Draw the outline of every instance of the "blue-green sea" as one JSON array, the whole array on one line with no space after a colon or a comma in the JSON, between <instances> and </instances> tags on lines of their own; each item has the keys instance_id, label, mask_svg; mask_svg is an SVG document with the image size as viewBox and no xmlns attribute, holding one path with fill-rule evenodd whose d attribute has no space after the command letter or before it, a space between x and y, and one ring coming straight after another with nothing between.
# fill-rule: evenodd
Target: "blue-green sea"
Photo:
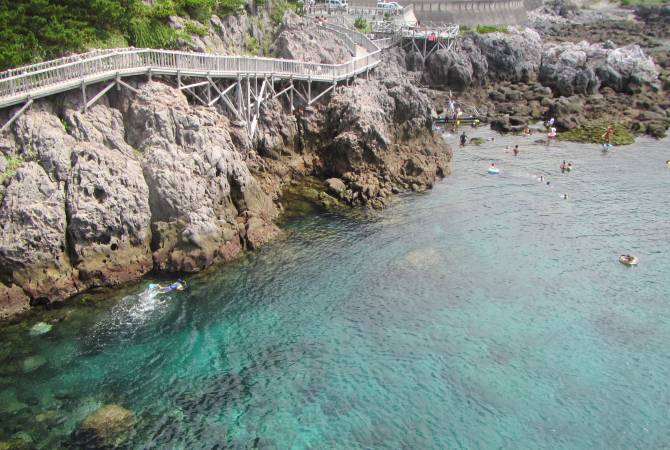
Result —
<instances>
[{"instance_id":1,"label":"blue-green sea","mask_svg":"<svg viewBox=\"0 0 670 450\"><path fill-rule=\"evenodd\" d=\"M121 448L182 449L661 449L670 447L670 171L670 142L640 138L635 144L602 153L598 146L554 142L546 146L529 138L496 136L495 142L460 148L455 137L452 173L429 192L399 196L384 212L329 212L315 208L304 214L289 214L285 220L286 236L257 252L188 279L190 290L162 296L152 295L146 287L153 279L112 292L84 295L55 310L36 313L27 320L0 328L0 441L23 442L27 448L91 448L77 431L82 420L102 405L118 404L132 412L136 420ZM62 319L46 334L31 337L29 330L36 322ZM622 252L639 257L638 267L626 267L617 261ZM558 167L565 158L575 169L562 175ZM496 177L485 172L492 161L502 170ZM520 143L519 157L504 148ZM468 132L491 138L489 131Z\"/></svg>"}]
</instances>

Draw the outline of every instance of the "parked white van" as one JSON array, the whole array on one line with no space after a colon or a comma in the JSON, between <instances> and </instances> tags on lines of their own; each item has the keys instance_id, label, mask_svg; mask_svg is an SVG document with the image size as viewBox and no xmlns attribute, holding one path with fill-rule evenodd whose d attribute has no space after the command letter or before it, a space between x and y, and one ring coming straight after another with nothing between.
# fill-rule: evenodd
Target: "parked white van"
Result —
<instances>
[{"instance_id":1,"label":"parked white van","mask_svg":"<svg viewBox=\"0 0 670 450\"><path fill-rule=\"evenodd\" d=\"M378 1L377 4L377 9L383 12L394 13L398 13L403 10L403 8L399 3L395 2Z\"/></svg>"},{"instance_id":2,"label":"parked white van","mask_svg":"<svg viewBox=\"0 0 670 450\"><path fill-rule=\"evenodd\" d=\"M347 10L348 8L348 1L346 0L325 0L325 4L328 9Z\"/></svg>"}]
</instances>

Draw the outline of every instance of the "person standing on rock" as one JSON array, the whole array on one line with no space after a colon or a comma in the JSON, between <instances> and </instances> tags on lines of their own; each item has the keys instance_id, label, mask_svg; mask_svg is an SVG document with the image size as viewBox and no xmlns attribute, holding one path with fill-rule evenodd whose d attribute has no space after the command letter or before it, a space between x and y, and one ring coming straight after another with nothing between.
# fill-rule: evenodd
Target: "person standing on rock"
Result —
<instances>
[{"instance_id":1,"label":"person standing on rock","mask_svg":"<svg viewBox=\"0 0 670 450\"><path fill-rule=\"evenodd\" d=\"M611 125L607 127L606 131L602 136L602 138L605 144L610 144L610 143L614 130L612 125Z\"/></svg>"},{"instance_id":2,"label":"person standing on rock","mask_svg":"<svg viewBox=\"0 0 670 450\"><path fill-rule=\"evenodd\" d=\"M465 146L466 144L467 137L465 132L464 130L460 136L460 142L461 146Z\"/></svg>"}]
</instances>

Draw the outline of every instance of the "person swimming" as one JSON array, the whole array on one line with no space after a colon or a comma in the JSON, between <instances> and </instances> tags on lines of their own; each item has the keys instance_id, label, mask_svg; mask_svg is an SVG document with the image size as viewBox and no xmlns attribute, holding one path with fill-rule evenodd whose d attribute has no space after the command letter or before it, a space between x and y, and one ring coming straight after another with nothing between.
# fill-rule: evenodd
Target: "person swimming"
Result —
<instances>
[{"instance_id":1,"label":"person swimming","mask_svg":"<svg viewBox=\"0 0 670 450\"><path fill-rule=\"evenodd\" d=\"M564 159L562 163L560 166L561 172L564 173L566 169L567 165L566 166L566 162Z\"/></svg>"},{"instance_id":2,"label":"person swimming","mask_svg":"<svg viewBox=\"0 0 670 450\"><path fill-rule=\"evenodd\" d=\"M149 284L149 288L154 289L158 292L162 294L168 293L175 290L180 291L187 289L188 285L184 280L180 279L166 286L163 286L159 284Z\"/></svg>"}]
</instances>

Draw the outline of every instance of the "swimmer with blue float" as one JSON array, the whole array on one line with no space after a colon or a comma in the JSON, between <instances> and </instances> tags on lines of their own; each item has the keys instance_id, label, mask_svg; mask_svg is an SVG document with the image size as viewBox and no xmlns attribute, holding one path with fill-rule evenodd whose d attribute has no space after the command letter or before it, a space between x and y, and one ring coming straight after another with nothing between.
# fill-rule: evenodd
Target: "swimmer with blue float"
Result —
<instances>
[{"instance_id":1,"label":"swimmer with blue float","mask_svg":"<svg viewBox=\"0 0 670 450\"><path fill-rule=\"evenodd\" d=\"M186 290L188 286L184 280L180 279L166 286L161 286L163 285L152 283L148 285L149 289L154 290L161 294L168 293L174 291L181 291Z\"/></svg>"}]
</instances>

